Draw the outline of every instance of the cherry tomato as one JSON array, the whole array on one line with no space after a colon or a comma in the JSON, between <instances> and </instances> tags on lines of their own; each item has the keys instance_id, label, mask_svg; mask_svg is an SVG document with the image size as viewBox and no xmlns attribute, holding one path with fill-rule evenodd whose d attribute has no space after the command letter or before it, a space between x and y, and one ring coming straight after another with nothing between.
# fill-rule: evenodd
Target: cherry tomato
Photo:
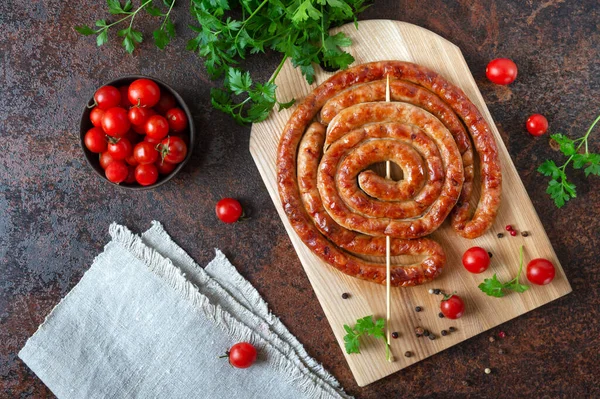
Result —
<instances>
[{"instance_id":1,"label":"cherry tomato","mask_svg":"<svg viewBox=\"0 0 600 399\"><path fill-rule=\"evenodd\" d=\"M180 132L186 129L188 124L187 116L183 110L179 108L172 108L166 112L166 118L170 127L171 131L176 132Z\"/></svg>"},{"instance_id":2,"label":"cherry tomato","mask_svg":"<svg viewBox=\"0 0 600 399\"><path fill-rule=\"evenodd\" d=\"M555 268L553 264L549 261L545 259L541 258L537 258L532 260L528 263L526 272L527 278L531 283L538 285L545 285L550 283L554 279L555 275Z\"/></svg>"},{"instance_id":3,"label":"cherry tomato","mask_svg":"<svg viewBox=\"0 0 600 399\"><path fill-rule=\"evenodd\" d=\"M135 172L135 178L138 183L143 186L147 186L153 184L157 181L158 177L158 171L155 165L151 164L141 164L136 167Z\"/></svg>"},{"instance_id":4,"label":"cherry tomato","mask_svg":"<svg viewBox=\"0 0 600 399\"><path fill-rule=\"evenodd\" d=\"M131 83L128 90L128 98L131 104L135 106L146 107L150 108L156 105L160 98L160 88L156 83L148 79L138 79Z\"/></svg>"},{"instance_id":5,"label":"cherry tomato","mask_svg":"<svg viewBox=\"0 0 600 399\"><path fill-rule=\"evenodd\" d=\"M145 124L141 124L143 125L132 125L132 130L138 134L140 135L144 135L146 134L145 129Z\"/></svg>"},{"instance_id":6,"label":"cherry tomato","mask_svg":"<svg viewBox=\"0 0 600 399\"><path fill-rule=\"evenodd\" d=\"M169 131L169 125L166 118L162 116L158 115L151 115L147 120L145 124L145 131L147 136L157 139L161 139L167 136Z\"/></svg>"},{"instance_id":7,"label":"cherry tomato","mask_svg":"<svg viewBox=\"0 0 600 399\"><path fill-rule=\"evenodd\" d=\"M461 317L464 313L465 307L463 300L458 296L453 294L448 299L444 298L441 303L440 309L444 316L450 319L457 319Z\"/></svg>"},{"instance_id":8,"label":"cherry tomato","mask_svg":"<svg viewBox=\"0 0 600 399\"><path fill-rule=\"evenodd\" d=\"M502 85L507 85L511 83L516 79L518 71L517 66L512 60L505 58L499 58L491 61L487 66L486 71L486 75L491 82Z\"/></svg>"},{"instance_id":9,"label":"cherry tomato","mask_svg":"<svg viewBox=\"0 0 600 399\"><path fill-rule=\"evenodd\" d=\"M132 125L137 126L145 124L149 117L153 114L151 109L134 106L129 109L128 113L128 117Z\"/></svg>"},{"instance_id":10,"label":"cherry tomato","mask_svg":"<svg viewBox=\"0 0 600 399\"><path fill-rule=\"evenodd\" d=\"M181 138L177 137L168 137L163 139L159 146L159 150L161 154L163 160L171 163L178 164L184 160L187 154L187 147L185 143Z\"/></svg>"},{"instance_id":11,"label":"cherry tomato","mask_svg":"<svg viewBox=\"0 0 600 399\"><path fill-rule=\"evenodd\" d=\"M108 152L114 160L124 160L132 153L133 147L129 140L125 138L121 138L117 140L108 144Z\"/></svg>"},{"instance_id":12,"label":"cherry tomato","mask_svg":"<svg viewBox=\"0 0 600 399\"><path fill-rule=\"evenodd\" d=\"M125 158L125 161L128 165L136 167L139 163L135 158L135 156L133 152L132 154L131 154ZM135 146L134 149L135 151Z\"/></svg>"},{"instance_id":13,"label":"cherry tomato","mask_svg":"<svg viewBox=\"0 0 600 399\"><path fill-rule=\"evenodd\" d=\"M155 149L155 145L151 143L143 141L137 144L133 150L133 154L137 163L142 164L150 164L154 163L159 160L159 152Z\"/></svg>"},{"instance_id":14,"label":"cherry tomato","mask_svg":"<svg viewBox=\"0 0 600 399\"><path fill-rule=\"evenodd\" d=\"M128 168L128 175L126 179L123 181L126 183L131 184L136 182L135 173L136 167L130 165Z\"/></svg>"},{"instance_id":15,"label":"cherry tomato","mask_svg":"<svg viewBox=\"0 0 600 399\"><path fill-rule=\"evenodd\" d=\"M120 137L124 135L129 131L131 124L128 118L126 110L122 108L118 107L114 107L107 110L103 116L102 121L102 127L106 134L110 136L116 137Z\"/></svg>"},{"instance_id":16,"label":"cherry tomato","mask_svg":"<svg viewBox=\"0 0 600 399\"><path fill-rule=\"evenodd\" d=\"M163 175L167 175L171 173L177 166L178 165L174 164L164 161L158 160L155 164L158 170L159 174Z\"/></svg>"},{"instance_id":17,"label":"cherry tomato","mask_svg":"<svg viewBox=\"0 0 600 399\"><path fill-rule=\"evenodd\" d=\"M105 172L106 178L110 181L118 184L124 181L127 177L129 173L129 169L127 164L123 161L113 161L106 167Z\"/></svg>"},{"instance_id":18,"label":"cherry tomato","mask_svg":"<svg viewBox=\"0 0 600 399\"><path fill-rule=\"evenodd\" d=\"M102 169L106 169L108 165L114 161L114 160L108 151L104 151L106 152L101 153L99 157L99 162Z\"/></svg>"},{"instance_id":19,"label":"cherry tomato","mask_svg":"<svg viewBox=\"0 0 600 399\"><path fill-rule=\"evenodd\" d=\"M175 107L176 106L176 102L174 96L169 93L163 93L155 107L154 107L159 114L163 114L163 115L169 110Z\"/></svg>"},{"instance_id":20,"label":"cherry tomato","mask_svg":"<svg viewBox=\"0 0 600 399\"><path fill-rule=\"evenodd\" d=\"M540 136L546 133L548 129L548 121L543 115L539 114L533 114L528 118L526 123L526 127L529 133L534 136Z\"/></svg>"},{"instance_id":21,"label":"cherry tomato","mask_svg":"<svg viewBox=\"0 0 600 399\"><path fill-rule=\"evenodd\" d=\"M121 108L129 109L132 105L128 98L128 91L129 87L126 85L122 86L118 88L121 95L121 100L119 106L123 107Z\"/></svg>"},{"instance_id":22,"label":"cherry tomato","mask_svg":"<svg viewBox=\"0 0 600 399\"><path fill-rule=\"evenodd\" d=\"M257 357L257 351L255 347L251 344L246 342L242 342L236 344L231 347L228 353L229 357L229 363L233 366L237 368L248 368L256 361Z\"/></svg>"},{"instance_id":23,"label":"cherry tomato","mask_svg":"<svg viewBox=\"0 0 600 399\"><path fill-rule=\"evenodd\" d=\"M85 134L84 139L84 144L90 151L95 153L99 153L103 152L107 150L107 144L106 135L102 129L98 127L93 127Z\"/></svg>"},{"instance_id":24,"label":"cherry tomato","mask_svg":"<svg viewBox=\"0 0 600 399\"><path fill-rule=\"evenodd\" d=\"M182 139L185 143L188 148L189 146L189 137L187 134L180 132L173 132L169 134L172 137L178 137Z\"/></svg>"},{"instance_id":25,"label":"cherry tomato","mask_svg":"<svg viewBox=\"0 0 600 399\"><path fill-rule=\"evenodd\" d=\"M243 214L243 210L241 204L236 200L232 198L224 198L219 201L216 205L216 213L218 218L222 221L226 223L234 223L240 219Z\"/></svg>"},{"instance_id":26,"label":"cherry tomato","mask_svg":"<svg viewBox=\"0 0 600 399\"><path fill-rule=\"evenodd\" d=\"M490 259L489 255L487 251L480 247L472 247L466 251L463 255L462 260L463 265L469 272L473 273L478 274L484 271L489 267L490 263Z\"/></svg>"},{"instance_id":27,"label":"cherry tomato","mask_svg":"<svg viewBox=\"0 0 600 399\"><path fill-rule=\"evenodd\" d=\"M145 136L143 140L144 142L148 142L156 146L156 145L160 144L161 140L162 139L157 139L147 136Z\"/></svg>"},{"instance_id":28,"label":"cherry tomato","mask_svg":"<svg viewBox=\"0 0 600 399\"><path fill-rule=\"evenodd\" d=\"M118 89L112 86L107 85L101 87L95 92L94 97L95 104L102 110L107 110L111 108L119 106L121 101L121 95Z\"/></svg>"},{"instance_id":29,"label":"cherry tomato","mask_svg":"<svg viewBox=\"0 0 600 399\"><path fill-rule=\"evenodd\" d=\"M90 119L92 123L95 127L101 127L102 122L102 118L105 112L105 111L96 106L91 110L90 115Z\"/></svg>"}]
</instances>

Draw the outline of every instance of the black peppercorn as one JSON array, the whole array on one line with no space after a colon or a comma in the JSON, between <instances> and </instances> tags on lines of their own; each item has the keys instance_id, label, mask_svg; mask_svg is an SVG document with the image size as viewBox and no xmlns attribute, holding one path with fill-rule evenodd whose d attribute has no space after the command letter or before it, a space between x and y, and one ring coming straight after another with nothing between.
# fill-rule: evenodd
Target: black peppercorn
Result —
<instances>
[{"instance_id":1,"label":"black peppercorn","mask_svg":"<svg viewBox=\"0 0 600 399\"><path fill-rule=\"evenodd\" d=\"M344 293L341 295L342 299L348 299L350 296L350 294L346 293Z\"/></svg>"},{"instance_id":2,"label":"black peppercorn","mask_svg":"<svg viewBox=\"0 0 600 399\"><path fill-rule=\"evenodd\" d=\"M416 306L415 309L416 312L420 312L422 311L422 307L420 306Z\"/></svg>"},{"instance_id":3,"label":"black peppercorn","mask_svg":"<svg viewBox=\"0 0 600 399\"><path fill-rule=\"evenodd\" d=\"M504 234L502 233L498 233L497 236L499 238L503 238L504 236Z\"/></svg>"},{"instance_id":4,"label":"black peppercorn","mask_svg":"<svg viewBox=\"0 0 600 399\"><path fill-rule=\"evenodd\" d=\"M526 231L522 231L524 232L521 232L521 235L524 237L528 237L529 235L530 234Z\"/></svg>"},{"instance_id":5,"label":"black peppercorn","mask_svg":"<svg viewBox=\"0 0 600 399\"><path fill-rule=\"evenodd\" d=\"M421 327L416 327L415 330L416 335L419 337L423 335L424 333L424 329Z\"/></svg>"},{"instance_id":6,"label":"black peppercorn","mask_svg":"<svg viewBox=\"0 0 600 399\"><path fill-rule=\"evenodd\" d=\"M399 333L397 332L392 332L391 335L392 338L397 339L399 337Z\"/></svg>"},{"instance_id":7,"label":"black peppercorn","mask_svg":"<svg viewBox=\"0 0 600 399\"><path fill-rule=\"evenodd\" d=\"M423 333L424 336L429 336L430 334L429 330L425 329Z\"/></svg>"},{"instance_id":8,"label":"black peppercorn","mask_svg":"<svg viewBox=\"0 0 600 399\"><path fill-rule=\"evenodd\" d=\"M444 318L445 317L443 313L441 311L438 315L440 318Z\"/></svg>"},{"instance_id":9,"label":"black peppercorn","mask_svg":"<svg viewBox=\"0 0 600 399\"><path fill-rule=\"evenodd\" d=\"M444 330L442 330L441 333L442 336L444 336L448 335L448 331Z\"/></svg>"},{"instance_id":10,"label":"black peppercorn","mask_svg":"<svg viewBox=\"0 0 600 399\"><path fill-rule=\"evenodd\" d=\"M434 289L433 292L435 295L439 295L441 292L441 290L439 289Z\"/></svg>"},{"instance_id":11,"label":"black peppercorn","mask_svg":"<svg viewBox=\"0 0 600 399\"><path fill-rule=\"evenodd\" d=\"M405 357L411 357L412 355L413 354L409 351L406 351L404 354Z\"/></svg>"},{"instance_id":12,"label":"black peppercorn","mask_svg":"<svg viewBox=\"0 0 600 399\"><path fill-rule=\"evenodd\" d=\"M490 259L494 256L493 255L491 252L488 252L488 255Z\"/></svg>"},{"instance_id":13,"label":"black peppercorn","mask_svg":"<svg viewBox=\"0 0 600 399\"><path fill-rule=\"evenodd\" d=\"M431 340L435 340L436 338L437 337L433 334L429 334L431 335L428 335L428 338Z\"/></svg>"},{"instance_id":14,"label":"black peppercorn","mask_svg":"<svg viewBox=\"0 0 600 399\"><path fill-rule=\"evenodd\" d=\"M456 330L456 328L452 326L453 327L449 327L449 332L455 332Z\"/></svg>"}]
</instances>

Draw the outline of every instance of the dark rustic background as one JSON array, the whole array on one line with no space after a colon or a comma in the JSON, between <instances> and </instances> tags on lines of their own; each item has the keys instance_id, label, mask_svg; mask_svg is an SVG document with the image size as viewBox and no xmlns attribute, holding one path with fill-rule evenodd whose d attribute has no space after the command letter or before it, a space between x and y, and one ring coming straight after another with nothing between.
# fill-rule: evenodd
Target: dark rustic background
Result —
<instances>
[{"instance_id":1,"label":"dark rustic background","mask_svg":"<svg viewBox=\"0 0 600 399\"><path fill-rule=\"evenodd\" d=\"M600 110L600 23L597 0L503 1L380 0L361 15L361 19L392 18L424 26L461 47L519 172L572 284L574 293L364 388L357 387L247 149L250 127L240 127L210 106L209 91L212 86L199 58L183 49L190 34L186 0L174 10L179 37L163 52L147 41L130 57L112 36L109 44L97 49L94 38L75 34L72 26L108 17L104 1L10 0L0 3L0 389L0 397L52 397L42 382L17 358L17 353L60 299L76 284L108 239L107 226L114 220L141 232L153 219L160 220L172 236L202 265L214 257L213 247L220 247L268 301L274 311L317 359L339 379L348 392L360 398L393 397L600 397L600 312L598 260L600 253L600 177L584 178L582 172L570 173L580 196L558 211L544 193L547 181L534 171L544 158L559 158L548 146L548 137L535 139L524 131L526 116L539 111L548 117L552 131L581 136ZM198 127L198 144L190 163L173 181L153 191L129 192L112 186L97 178L85 163L79 144L78 127L83 105L101 83L125 74L152 75L172 85L188 101ZM230 226L217 222L213 205L223 196L237 196L252 213L251 221ZM483 74L488 61L497 57L511 57L519 67L519 80L507 87L490 84ZM258 77L267 78L280 60L273 54L251 60L249 68ZM148 35L157 22L145 16L137 22ZM503 330L509 337L490 344L488 337ZM600 128L591 139L591 147L600 152ZM482 373L485 367L492 367L492 375Z\"/></svg>"}]
</instances>

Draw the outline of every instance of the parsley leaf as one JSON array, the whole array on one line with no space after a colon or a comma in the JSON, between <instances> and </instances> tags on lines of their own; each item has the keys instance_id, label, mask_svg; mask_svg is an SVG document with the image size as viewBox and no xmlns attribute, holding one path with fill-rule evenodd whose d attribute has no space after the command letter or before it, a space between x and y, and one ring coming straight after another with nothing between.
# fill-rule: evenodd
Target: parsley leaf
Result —
<instances>
[{"instance_id":1,"label":"parsley leaf","mask_svg":"<svg viewBox=\"0 0 600 399\"><path fill-rule=\"evenodd\" d=\"M510 290L521 293L527 290L530 287L519 283L519 279L522 272L523 266L523 245L520 248L520 264L518 272L516 277L508 282L504 283L499 281L495 273L491 279L486 279L477 287L489 296L497 297L501 297L505 296L505 291Z\"/></svg>"},{"instance_id":2,"label":"parsley leaf","mask_svg":"<svg viewBox=\"0 0 600 399\"><path fill-rule=\"evenodd\" d=\"M389 346L387 343L385 335L385 320L381 318L374 320L372 315L357 320L355 326L351 327L345 324L343 327L347 334L343 337L345 345L346 353L350 354L355 353L360 353L360 344L359 337L363 335L369 335L373 337L383 339L386 343L386 356L389 360L390 353L389 352Z\"/></svg>"},{"instance_id":3,"label":"parsley leaf","mask_svg":"<svg viewBox=\"0 0 600 399\"><path fill-rule=\"evenodd\" d=\"M557 208L561 208L571 199L576 198L576 186L568 181L566 173L566 168L572 161L574 169L584 169L585 176L593 175L600 176L600 154L594 153L590 153L588 149L588 137L595 126L600 120L600 116L598 116L589 128L584 136L573 140L562 134L555 134L551 135L551 139L558 143L561 153L568 157L565 163L559 167L551 160L544 161L537 169L538 172L551 178L546 191L553 200Z\"/></svg>"}]
</instances>

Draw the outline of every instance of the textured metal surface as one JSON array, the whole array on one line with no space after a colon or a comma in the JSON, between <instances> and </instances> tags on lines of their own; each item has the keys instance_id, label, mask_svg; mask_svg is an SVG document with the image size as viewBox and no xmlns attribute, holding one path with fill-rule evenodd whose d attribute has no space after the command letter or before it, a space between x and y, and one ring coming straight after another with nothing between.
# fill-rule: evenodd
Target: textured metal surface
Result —
<instances>
[{"instance_id":1,"label":"textured metal surface","mask_svg":"<svg viewBox=\"0 0 600 399\"><path fill-rule=\"evenodd\" d=\"M56 303L76 284L108 239L107 226L114 220L141 232L154 219L162 221L169 232L201 265L213 258L213 247L219 247L264 296L274 311L315 357L340 380L348 392L361 398L402 397L599 397L600 309L598 263L600 252L600 179L570 172L580 196L558 211L544 194L546 183L534 170L543 159L559 156L547 146L547 137L535 139L525 133L523 125L529 113L542 112L548 117L552 131L581 136L600 108L600 21L597 1L429 1L421 2L378 0L361 18L391 18L418 24L448 38L462 49L573 287L573 293L493 330L509 335L490 344L486 333L367 387L357 388L248 152L249 127L240 127L210 106L209 91L212 86L197 56L183 50L188 33L187 1L175 8L180 37L163 52L146 42L131 57L114 41L97 49L93 38L77 35L71 27L108 16L103 2L10 0L0 4L0 290L0 397L53 397L43 384L15 355ZM99 84L119 76L138 73L154 76L172 85L188 101L197 125L198 143L190 163L170 182L152 191L130 192L110 186L91 174L78 145L78 124L82 104ZM520 68L517 82L507 87L493 85L484 78L485 63L498 56L512 57ZM253 215L250 220L230 226L217 222L213 206L222 196L238 196ZM267 78L278 62L278 56L268 55L252 61L249 67L257 78ZM149 34L156 22L142 16L140 28ZM600 132L591 137L592 148L600 149ZM490 366L492 374L483 373Z\"/></svg>"}]
</instances>

